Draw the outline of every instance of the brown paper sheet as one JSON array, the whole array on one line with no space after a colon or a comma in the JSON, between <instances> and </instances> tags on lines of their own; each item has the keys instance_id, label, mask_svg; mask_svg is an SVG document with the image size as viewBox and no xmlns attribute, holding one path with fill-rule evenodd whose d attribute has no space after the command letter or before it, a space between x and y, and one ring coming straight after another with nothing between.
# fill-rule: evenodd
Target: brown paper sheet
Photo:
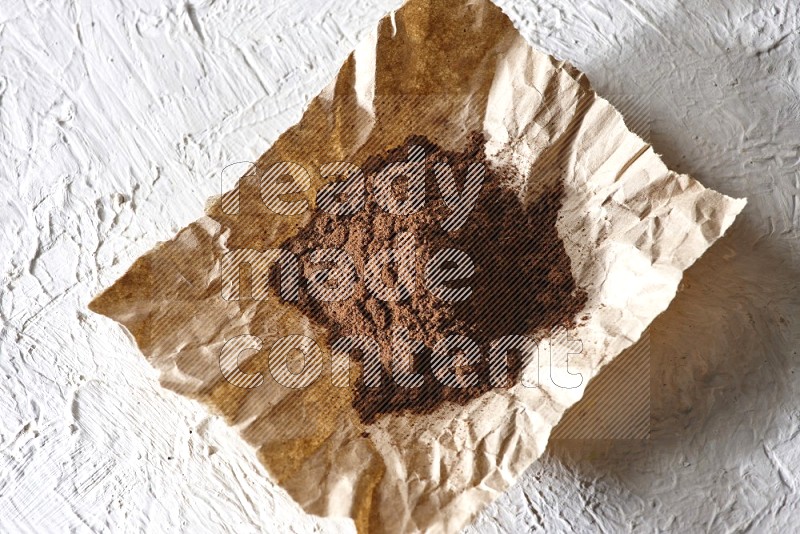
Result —
<instances>
[{"instance_id":1,"label":"brown paper sheet","mask_svg":"<svg viewBox=\"0 0 800 534\"><path fill-rule=\"evenodd\" d=\"M455 532L510 485L544 451L550 432L567 408L579 401L589 379L614 357L637 340L647 325L672 301L683 272L726 230L746 203L705 188L692 178L669 171L650 147L626 128L620 113L591 90L588 80L571 66L530 48L501 10L487 0L410 0L403 8L383 19L372 36L351 54L332 83L311 102L301 121L278 139L235 190L208 202L206 215L139 259L122 278L92 302L90 308L119 322L130 331L149 362L160 371L163 386L201 401L239 430L271 474L310 514L351 517L360 532ZM471 130L485 132L489 161L518 169L520 198L525 202L535 197L543 176L557 176L565 182L566 194L558 225L578 285L589 293L585 319L569 332L547 336L526 375L539 374L540 386L494 390L464 406L445 405L430 415L393 414L365 427L351 408L351 389L332 385L327 333L280 299L230 301L222 298L221 259L228 250L277 248L311 217L309 211L295 216L275 215L261 202L258 177L273 163L291 160L312 172L312 186L305 196L311 204L324 181L314 170L331 161L362 162L369 155L402 144L409 134L424 135L448 150L455 150ZM268 371L270 348L280 337L299 334L316 339L323 351L322 376L307 388L288 389L276 383ZM260 373L265 383L256 388L239 388L226 380L220 370L220 353L227 340L250 334L264 341L260 351L243 352L238 361L243 372ZM558 387L573 382L577 372L583 377L577 388Z\"/></svg>"}]
</instances>

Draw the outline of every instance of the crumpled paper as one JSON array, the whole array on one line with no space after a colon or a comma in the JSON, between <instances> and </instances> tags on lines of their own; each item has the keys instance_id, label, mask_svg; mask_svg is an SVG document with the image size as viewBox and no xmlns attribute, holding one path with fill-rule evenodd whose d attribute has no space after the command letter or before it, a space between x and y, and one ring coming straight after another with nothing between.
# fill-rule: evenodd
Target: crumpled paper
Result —
<instances>
[{"instance_id":1,"label":"crumpled paper","mask_svg":"<svg viewBox=\"0 0 800 534\"><path fill-rule=\"evenodd\" d=\"M648 324L670 304L683 273L731 224L746 203L703 187L690 177L670 172L648 144L627 129L618 111L592 91L587 78L570 65L530 48L500 9L487 0L413 0L383 19L374 33L351 54L332 83L311 102L301 121L281 136L240 181L236 189L210 200L204 216L136 261L127 273L91 303L90 308L119 322L130 331L149 362L160 371L163 386L196 399L224 417L253 446L272 477L310 514L351 517L359 532L455 532L510 485L544 451L550 432L567 408L580 400L587 383L604 365L639 338ZM332 383L328 333L279 298L223 300L220 260L229 250L278 248L310 218L310 210L290 216L271 213L259 195L259 177L275 162L299 163L311 173L311 188L293 197L313 204L316 191L326 183L318 171L323 163L342 161L362 163L367 156L402 144L409 134L424 135L447 150L456 150L471 131L484 131L489 162L517 169L519 197L529 203L546 176L564 180L566 193L558 224L577 284L588 293L588 304L576 326L568 332L549 333L540 344L539 358L524 373L540 377L538 388L527 383L492 391L462 406L446 404L429 415L391 414L364 426L350 406L352 391ZM270 376L270 348L279 338L301 334L316 340L323 354L322 376L307 388L282 387ZM259 387L237 387L222 376L219 357L226 341L245 335L257 336L263 343L239 354L239 369L263 380Z\"/></svg>"}]
</instances>

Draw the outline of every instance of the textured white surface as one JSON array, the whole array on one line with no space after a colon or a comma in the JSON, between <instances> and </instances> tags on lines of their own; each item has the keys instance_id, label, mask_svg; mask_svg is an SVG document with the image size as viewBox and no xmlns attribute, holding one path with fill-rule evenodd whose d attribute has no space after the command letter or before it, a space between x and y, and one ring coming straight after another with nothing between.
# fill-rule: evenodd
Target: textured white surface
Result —
<instances>
[{"instance_id":1,"label":"textured white surface","mask_svg":"<svg viewBox=\"0 0 800 534\"><path fill-rule=\"evenodd\" d=\"M85 310L88 299L121 275L136 257L202 214L205 198L220 191L220 171L226 164L257 158L281 132L298 119L306 102L327 83L356 42L399 0L231 2L82 1L48 2L4 0L0 8L0 268L2 272L0 365L0 531L200 531L351 532L348 522L309 518L274 484L232 430L194 403L160 388L152 370L120 327ZM533 44L573 63L588 74L600 95L630 99L650 116L651 140L669 166L729 195L749 197L750 203L729 234L687 273L682 292L652 329L652 439L639 442L556 442L511 491L482 514L468 532L668 530L793 530L800 507L800 287L800 13L794 0L769 4L716 0L691 5L678 0L590 0L554 1L504 0L501 4Z\"/></svg>"}]
</instances>

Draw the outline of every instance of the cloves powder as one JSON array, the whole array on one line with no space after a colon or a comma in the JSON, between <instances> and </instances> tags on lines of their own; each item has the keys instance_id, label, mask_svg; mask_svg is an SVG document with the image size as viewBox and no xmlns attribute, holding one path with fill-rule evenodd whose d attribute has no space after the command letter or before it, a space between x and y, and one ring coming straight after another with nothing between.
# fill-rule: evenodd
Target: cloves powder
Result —
<instances>
[{"instance_id":1,"label":"cloves powder","mask_svg":"<svg viewBox=\"0 0 800 534\"><path fill-rule=\"evenodd\" d=\"M379 376L360 376L354 383L353 406L364 423L374 422L380 415L395 412L429 413L447 401L463 404L497 386L490 378L489 349L491 341L510 335L532 335L559 326L570 327L586 303L586 293L578 288L572 274L570 261L555 226L562 202L563 182L557 177L537 186L542 190L537 198L525 206L511 184L515 181L513 171L493 169L486 160L483 134L469 136L462 151L446 151L423 136L410 136L403 145L371 157L361 167L366 178L362 208L351 214L335 214L319 208L299 233L283 247L302 258L305 272L296 305L313 321L329 330L332 340L348 336L366 336L376 341L380 348ZM318 299L309 294L307 277L317 266L306 260L314 250L334 248L346 251L362 278L369 258L396 245L398 236L413 236L415 271L419 275L409 296L392 302L380 299L360 279L349 298L335 302ZM422 155L425 172L424 206L413 214L401 215L387 212L375 179L391 163L407 161L412 150ZM450 282L450 289L470 288L469 298L454 302L443 300L427 289L422 276L431 258L445 248L463 252L472 260L472 276ZM479 164L485 169L483 183L473 209L458 230L447 231L442 223L452 212L445 202L436 174L436 165L446 164L451 169L457 186L464 189L468 172ZM481 348L481 359L455 368L456 379L471 376L469 383L452 388L436 378L431 360L433 347L446 336L466 336ZM399 330L416 346L411 370L424 378L421 385L409 388L393 379L392 354L393 338ZM522 351L508 351L506 388L518 382L525 359ZM390 261L379 275L386 286L398 283L398 269ZM367 368L364 350L352 350L350 355L362 369ZM408 188L401 176L391 192L401 197Z\"/></svg>"}]
</instances>

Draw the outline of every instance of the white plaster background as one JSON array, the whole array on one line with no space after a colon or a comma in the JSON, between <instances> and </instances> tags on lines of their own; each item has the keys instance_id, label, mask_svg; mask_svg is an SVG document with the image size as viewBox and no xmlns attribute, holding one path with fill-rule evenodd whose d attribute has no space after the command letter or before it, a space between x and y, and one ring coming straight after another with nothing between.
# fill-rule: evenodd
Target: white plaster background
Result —
<instances>
[{"instance_id":1,"label":"white plaster background","mask_svg":"<svg viewBox=\"0 0 800 534\"><path fill-rule=\"evenodd\" d=\"M207 415L201 406L158 387L156 376L121 327L84 309L90 298L121 275L136 257L202 214L205 199L219 191L219 173L224 164L255 158L301 115L305 103L330 80L349 51L398 0L157 1L153 0L3 0L0 6L0 319L0 532L177 531L254 532L349 532L349 522L310 518L269 480L251 452L221 420ZM652 439L638 442L555 442L515 487L482 514L466 532L593 531L795 531L800 508L800 276L800 7L797 1L687 0L503 0L501 4L533 44L573 63L587 73L602 96L628 95L651 116L651 141L670 166L732 196L747 196L751 203L729 234L690 270L675 303L655 324L652 336Z\"/></svg>"}]
</instances>

